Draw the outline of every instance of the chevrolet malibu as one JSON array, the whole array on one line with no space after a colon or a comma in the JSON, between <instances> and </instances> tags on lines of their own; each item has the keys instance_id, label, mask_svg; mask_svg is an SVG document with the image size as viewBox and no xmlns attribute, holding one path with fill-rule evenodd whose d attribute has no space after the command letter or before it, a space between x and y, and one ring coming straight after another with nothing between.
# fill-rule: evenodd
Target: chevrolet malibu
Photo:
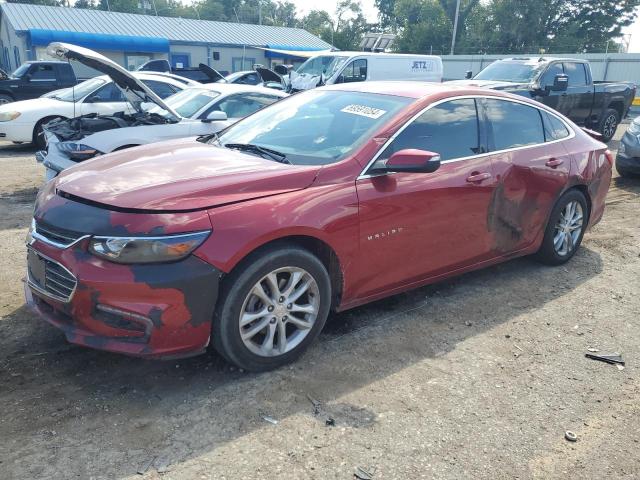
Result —
<instances>
[{"instance_id":1,"label":"chevrolet malibu","mask_svg":"<svg viewBox=\"0 0 640 480\"><path fill-rule=\"evenodd\" d=\"M220 135L148 145L106 155L67 170L40 190L28 239L26 300L44 319L61 329L71 343L143 357L168 358L200 354L211 344L225 358L244 369L257 371L275 368L298 357L318 335L331 311L341 311L439 280L524 255L534 255L548 265L567 263L579 247L585 230L602 219L614 159L604 146L561 115L538 103L501 92L442 85L401 82L363 82L324 87L293 96L249 116Z\"/></svg>"}]
</instances>

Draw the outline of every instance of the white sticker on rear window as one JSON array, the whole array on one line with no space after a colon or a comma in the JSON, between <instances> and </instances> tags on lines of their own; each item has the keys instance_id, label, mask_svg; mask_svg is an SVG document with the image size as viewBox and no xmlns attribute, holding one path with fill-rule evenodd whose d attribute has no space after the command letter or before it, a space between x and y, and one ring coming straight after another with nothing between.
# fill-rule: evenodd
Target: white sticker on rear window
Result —
<instances>
[{"instance_id":1,"label":"white sticker on rear window","mask_svg":"<svg viewBox=\"0 0 640 480\"><path fill-rule=\"evenodd\" d=\"M341 109L341 112L354 114L374 119L378 119L379 118L387 112L387 111L371 107L361 105L351 104Z\"/></svg>"}]
</instances>

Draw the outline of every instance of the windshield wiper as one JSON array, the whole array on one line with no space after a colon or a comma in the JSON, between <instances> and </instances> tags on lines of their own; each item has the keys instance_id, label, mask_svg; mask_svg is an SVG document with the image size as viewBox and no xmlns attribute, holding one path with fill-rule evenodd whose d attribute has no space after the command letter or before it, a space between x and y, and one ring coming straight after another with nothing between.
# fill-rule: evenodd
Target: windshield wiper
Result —
<instances>
[{"instance_id":1,"label":"windshield wiper","mask_svg":"<svg viewBox=\"0 0 640 480\"><path fill-rule=\"evenodd\" d=\"M263 156L267 156L276 161L280 163L287 164L291 164L291 162L286 159L286 155L284 153L268 148L253 144L231 143L226 143L224 147L243 151L247 151L257 153Z\"/></svg>"}]
</instances>

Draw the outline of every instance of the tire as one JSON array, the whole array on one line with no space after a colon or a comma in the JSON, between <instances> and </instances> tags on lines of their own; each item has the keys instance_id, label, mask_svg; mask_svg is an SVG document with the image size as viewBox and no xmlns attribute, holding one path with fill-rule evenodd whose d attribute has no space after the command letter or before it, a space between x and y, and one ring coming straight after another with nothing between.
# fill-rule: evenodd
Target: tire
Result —
<instances>
[{"instance_id":1,"label":"tire","mask_svg":"<svg viewBox=\"0 0 640 480\"><path fill-rule=\"evenodd\" d=\"M33 145L39 150L44 150L46 147L46 139L44 135L43 129L43 125L54 120L62 118L53 116L44 118L37 122L34 128L33 136L32 141Z\"/></svg>"},{"instance_id":2,"label":"tire","mask_svg":"<svg viewBox=\"0 0 640 480\"><path fill-rule=\"evenodd\" d=\"M626 178L630 178L638 176L623 167L620 167L616 161L616 169L620 177Z\"/></svg>"},{"instance_id":3,"label":"tire","mask_svg":"<svg viewBox=\"0 0 640 480\"><path fill-rule=\"evenodd\" d=\"M552 210L545 232L541 247L536 254L536 258L541 262L550 265L560 265L570 260L579 248L588 222L589 214L586 198L582 192L574 189L567 192L561 196ZM573 211L570 217L571 220L567 223L564 218ZM564 224L571 234L567 234L563 228ZM574 205L574 210L568 210L568 205ZM580 221L575 220L580 214ZM579 229L572 228L579 224ZM559 239L563 240L558 244Z\"/></svg>"},{"instance_id":4,"label":"tire","mask_svg":"<svg viewBox=\"0 0 640 480\"><path fill-rule=\"evenodd\" d=\"M604 113L600 122L598 126L598 131L601 133L603 142L607 142L611 140L615 134L618 125L620 120L618 112L614 109L607 109Z\"/></svg>"},{"instance_id":5,"label":"tire","mask_svg":"<svg viewBox=\"0 0 640 480\"><path fill-rule=\"evenodd\" d=\"M274 248L269 248L251 255L224 280L212 325L212 342L215 349L230 362L243 369L256 372L273 369L296 360L317 337L324 326L329 313L332 295L329 274L320 260L309 252L296 246L285 245ZM274 296L268 278L274 272L278 291ZM293 298L308 280L309 286L299 298ZM296 310L301 306L318 313L302 313ZM242 315L247 319L256 318L241 326ZM281 299L285 296L294 300L289 304ZM288 342L281 343L281 331L285 332L284 337ZM298 287L291 292L286 292L290 287ZM298 324L304 324L307 328L298 328ZM262 296L254 295L254 291L259 291ZM293 278L298 280L291 286ZM261 317L259 312L267 312Z\"/></svg>"},{"instance_id":6,"label":"tire","mask_svg":"<svg viewBox=\"0 0 640 480\"><path fill-rule=\"evenodd\" d=\"M9 103L14 102L14 100L11 96L4 94L0 94L0 105L3 105Z\"/></svg>"}]
</instances>

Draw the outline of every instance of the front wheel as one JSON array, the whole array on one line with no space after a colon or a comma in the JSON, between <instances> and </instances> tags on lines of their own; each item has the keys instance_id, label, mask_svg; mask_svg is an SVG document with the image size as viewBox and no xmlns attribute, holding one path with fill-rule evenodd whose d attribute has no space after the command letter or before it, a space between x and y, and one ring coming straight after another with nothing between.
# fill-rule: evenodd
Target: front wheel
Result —
<instances>
[{"instance_id":1,"label":"front wheel","mask_svg":"<svg viewBox=\"0 0 640 480\"><path fill-rule=\"evenodd\" d=\"M536 255L541 262L551 265L559 265L568 261L577 251L581 243L588 220L588 209L585 197L579 190L570 190L561 197L556 204L550 216L541 247Z\"/></svg>"},{"instance_id":2,"label":"front wheel","mask_svg":"<svg viewBox=\"0 0 640 480\"><path fill-rule=\"evenodd\" d=\"M293 246L266 250L250 257L225 280L212 325L212 338L215 349L228 360L241 368L251 371L263 371L279 367L296 359L317 338L325 323L330 309L331 297L331 282L326 269L320 260L306 250Z\"/></svg>"}]
</instances>

